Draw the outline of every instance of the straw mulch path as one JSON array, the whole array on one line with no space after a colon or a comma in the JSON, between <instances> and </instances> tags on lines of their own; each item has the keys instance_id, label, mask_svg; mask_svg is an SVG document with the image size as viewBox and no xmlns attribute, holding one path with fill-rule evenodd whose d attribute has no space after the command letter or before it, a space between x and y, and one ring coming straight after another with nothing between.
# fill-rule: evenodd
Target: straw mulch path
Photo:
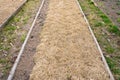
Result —
<instances>
[{"instance_id":1,"label":"straw mulch path","mask_svg":"<svg viewBox=\"0 0 120 80\"><path fill-rule=\"evenodd\" d=\"M101 56L92 37L88 28L88 26L85 21L82 14L79 10L76 0L50 0L48 14L44 25L41 32L40 37L41 42L37 48L37 52L34 56L35 62L36 65L34 67L30 77L30 80L110 80L109 76L101 59Z\"/></svg>"}]
</instances>

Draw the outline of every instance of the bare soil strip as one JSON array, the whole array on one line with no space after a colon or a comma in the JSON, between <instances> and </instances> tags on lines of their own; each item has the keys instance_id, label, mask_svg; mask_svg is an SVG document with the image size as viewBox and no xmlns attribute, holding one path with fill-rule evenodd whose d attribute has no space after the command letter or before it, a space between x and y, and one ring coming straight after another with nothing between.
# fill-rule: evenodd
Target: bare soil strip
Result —
<instances>
[{"instance_id":1,"label":"bare soil strip","mask_svg":"<svg viewBox=\"0 0 120 80\"><path fill-rule=\"evenodd\" d=\"M33 69L32 73L30 77L30 80L110 80L109 75L105 68L104 63L102 62L100 53L95 43L89 30L82 14L79 10L79 9L75 0L50 0L48 14L44 25L41 31L40 38L38 38L42 41L40 42L38 47L37 48L37 52L34 56L35 61L35 65Z\"/></svg>"},{"instance_id":2,"label":"bare soil strip","mask_svg":"<svg viewBox=\"0 0 120 80\"><path fill-rule=\"evenodd\" d=\"M25 0L16 0L18 1L14 0L0 0L0 25L11 15L16 11L16 8L17 10L20 6Z\"/></svg>"},{"instance_id":3,"label":"bare soil strip","mask_svg":"<svg viewBox=\"0 0 120 80\"><path fill-rule=\"evenodd\" d=\"M46 14L47 9L48 1L45 1L45 3L43 7L36 23L36 25L35 25L30 37L30 38L26 46L25 50L23 54L20 62L17 68L16 72L14 76L14 79L12 80L29 80L29 76L31 72L34 65L33 58L34 53L36 53L36 48L38 45L38 43L40 43L39 37L38 37L40 33L41 29L41 28L43 25L45 20Z\"/></svg>"}]
</instances>

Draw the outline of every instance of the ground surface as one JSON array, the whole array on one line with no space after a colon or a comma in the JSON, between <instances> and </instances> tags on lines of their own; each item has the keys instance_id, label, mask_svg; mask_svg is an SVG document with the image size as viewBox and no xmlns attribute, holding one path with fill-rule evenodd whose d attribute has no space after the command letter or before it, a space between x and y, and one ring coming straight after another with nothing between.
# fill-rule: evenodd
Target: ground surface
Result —
<instances>
[{"instance_id":1,"label":"ground surface","mask_svg":"<svg viewBox=\"0 0 120 80\"><path fill-rule=\"evenodd\" d=\"M98 7L94 6L91 2L91 0L79 0L80 4L81 4L84 11L87 16L88 19L96 37L101 47L105 57L106 57L107 62L115 78L115 80L120 80L120 0L94 0Z\"/></svg>"},{"instance_id":2,"label":"ground surface","mask_svg":"<svg viewBox=\"0 0 120 80\"><path fill-rule=\"evenodd\" d=\"M18 1L14 0L0 0L0 24L1 24L14 12L23 2L24 1L26 0L16 0Z\"/></svg>"},{"instance_id":3,"label":"ground surface","mask_svg":"<svg viewBox=\"0 0 120 80\"><path fill-rule=\"evenodd\" d=\"M40 34L40 38L41 42L37 48L37 52L34 57L36 66L35 64L31 75L30 80L40 80L38 79L45 80L110 80L108 74L102 61L101 60L101 56L92 37L85 21L82 14L79 10L79 9L75 0L50 0L48 14L44 25L42 29Z\"/></svg>"},{"instance_id":4,"label":"ground surface","mask_svg":"<svg viewBox=\"0 0 120 80\"><path fill-rule=\"evenodd\" d=\"M20 62L15 73L14 78L13 80L29 80L29 76L31 72L34 65L33 56L36 52L36 48L38 45L38 43L40 43L39 37L38 37L40 33L41 27L44 23L44 22L46 15L48 3L48 1L49 0L45 1L45 3L42 9L41 8L41 12L37 20L36 25L35 25L30 37L25 49L20 61ZM39 3L39 7L41 4L41 0Z\"/></svg>"},{"instance_id":5,"label":"ground surface","mask_svg":"<svg viewBox=\"0 0 120 80\"><path fill-rule=\"evenodd\" d=\"M120 0L94 0L102 11L104 11L111 19L116 25L120 27Z\"/></svg>"},{"instance_id":6,"label":"ground surface","mask_svg":"<svg viewBox=\"0 0 120 80\"><path fill-rule=\"evenodd\" d=\"M27 33L30 28L31 24L33 21L37 11L40 5L40 0L28 0L25 4L20 10L9 22L6 26L3 27L5 28L0 29L0 80L6 80L8 76L10 70L16 58L21 47L23 42L25 39ZM25 63L21 64L20 62L18 69L20 66L22 70L24 68L23 72L21 70L21 74L24 73L27 77L25 78L29 78L28 77L29 74L26 75L30 70L31 69L26 69L29 71L25 73L24 72L25 72L24 70L26 70L23 65L25 64ZM22 58L23 56L22 61L24 58L25 60L28 55L27 54L22 56ZM29 59L28 60L27 58L26 63L28 63L27 61L32 60L32 58ZM29 64L31 65L32 63L32 61L30 61ZM15 76L17 76L20 74L15 74ZM33 37L34 37L35 33L34 32ZM33 38L30 39L34 40L34 38ZM36 46L32 46L32 48L34 47ZM31 50L34 51L36 50ZM29 67L30 68L33 66ZM10 0L8 0L10 1L12 0ZM28 46L27 48L29 48ZM30 57L32 57L31 55ZM16 79L18 80L18 78ZM13 0L14 1L16 0Z\"/></svg>"}]
</instances>

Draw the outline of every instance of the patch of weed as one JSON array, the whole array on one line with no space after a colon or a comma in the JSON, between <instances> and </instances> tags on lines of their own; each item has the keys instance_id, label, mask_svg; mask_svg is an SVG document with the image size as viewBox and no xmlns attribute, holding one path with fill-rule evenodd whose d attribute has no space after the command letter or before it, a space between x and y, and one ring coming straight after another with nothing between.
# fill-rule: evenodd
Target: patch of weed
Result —
<instances>
[{"instance_id":1,"label":"patch of weed","mask_svg":"<svg viewBox=\"0 0 120 80\"><path fill-rule=\"evenodd\" d=\"M102 27L104 23L99 21L95 21L94 24L95 27Z\"/></svg>"},{"instance_id":2,"label":"patch of weed","mask_svg":"<svg viewBox=\"0 0 120 80\"><path fill-rule=\"evenodd\" d=\"M106 60L110 68L114 74L119 74L120 76L120 68L115 65L117 65L115 61L112 59L108 57L106 57Z\"/></svg>"},{"instance_id":3,"label":"patch of weed","mask_svg":"<svg viewBox=\"0 0 120 80\"><path fill-rule=\"evenodd\" d=\"M23 21L23 22L25 25L30 17L29 16L25 16L22 21Z\"/></svg>"},{"instance_id":4,"label":"patch of weed","mask_svg":"<svg viewBox=\"0 0 120 80\"><path fill-rule=\"evenodd\" d=\"M4 27L4 31L6 31L10 32L16 30L18 28L15 26L10 25L8 26L5 28Z\"/></svg>"},{"instance_id":5,"label":"patch of weed","mask_svg":"<svg viewBox=\"0 0 120 80\"><path fill-rule=\"evenodd\" d=\"M3 64L9 62L7 60L2 58L1 60L0 58L0 63L2 63Z\"/></svg>"},{"instance_id":6,"label":"patch of weed","mask_svg":"<svg viewBox=\"0 0 120 80\"><path fill-rule=\"evenodd\" d=\"M120 15L120 11L115 14Z\"/></svg>"},{"instance_id":7,"label":"patch of weed","mask_svg":"<svg viewBox=\"0 0 120 80\"><path fill-rule=\"evenodd\" d=\"M113 70L116 64L115 63L111 58L107 57L106 56L106 60L110 68Z\"/></svg>"},{"instance_id":8,"label":"patch of weed","mask_svg":"<svg viewBox=\"0 0 120 80\"><path fill-rule=\"evenodd\" d=\"M116 4L116 5L120 5L120 4L119 0Z\"/></svg>"},{"instance_id":9,"label":"patch of weed","mask_svg":"<svg viewBox=\"0 0 120 80\"><path fill-rule=\"evenodd\" d=\"M112 23L108 17L104 14L101 14L100 16L105 23L107 24L111 24Z\"/></svg>"},{"instance_id":10,"label":"patch of weed","mask_svg":"<svg viewBox=\"0 0 120 80\"><path fill-rule=\"evenodd\" d=\"M119 26L112 25L111 24L109 28L108 28L110 32L115 33L115 34L120 36L120 31L118 27Z\"/></svg>"},{"instance_id":11,"label":"patch of weed","mask_svg":"<svg viewBox=\"0 0 120 80\"><path fill-rule=\"evenodd\" d=\"M120 18L118 18L117 21L118 22L120 23Z\"/></svg>"},{"instance_id":12,"label":"patch of weed","mask_svg":"<svg viewBox=\"0 0 120 80\"><path fill-rule=\"evenodd\" d=\"M24 34L22 35L20 40L22 41L20 42L24 42L24 41L26 37L26 35Z\"/></svg>"},{"instance_id":13,"label":"patch of weed","mask_svg":"<svg viewBox=\"0 0 120 80\"><path fill-rule=\"evenodd\" d=\"M20 16L18 17L14 17L13 20L15 22L19 22L21 17Z\"/></svg>"},{"instance_id":14,"label":"patch of weed","mask_svg":"<svg viewBox=\"0 0 120 80\"><path fill-rule=\"evenodd\" d=\"M111 46L107 46L105 49L107 53L114 53L115 49Z\"/></svg>"}]
</instances>

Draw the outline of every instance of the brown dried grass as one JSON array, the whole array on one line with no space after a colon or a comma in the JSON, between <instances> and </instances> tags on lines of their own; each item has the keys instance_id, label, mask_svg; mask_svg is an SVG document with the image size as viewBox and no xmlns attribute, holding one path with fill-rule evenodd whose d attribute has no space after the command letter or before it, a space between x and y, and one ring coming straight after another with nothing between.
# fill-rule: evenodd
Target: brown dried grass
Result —
<instances>
[{"instance_id":1,"label":"brown dried grass","mask_svg":"<svg viewBox=\"0 0 120 80\"><path fill-rule=\"evenodd\" d=\"M110 80L109 76L102 61L101 60L101 56L92 37L85 21L82 15L82 13L80 13L79 9L75 0L50 0L49 9L47 17L44 25L40 35L41 42L37 48L37 52L35 56L34 57L36 65L34 67L32 73L30 77L30 80Z\"/></svg>"}]
</instances>

